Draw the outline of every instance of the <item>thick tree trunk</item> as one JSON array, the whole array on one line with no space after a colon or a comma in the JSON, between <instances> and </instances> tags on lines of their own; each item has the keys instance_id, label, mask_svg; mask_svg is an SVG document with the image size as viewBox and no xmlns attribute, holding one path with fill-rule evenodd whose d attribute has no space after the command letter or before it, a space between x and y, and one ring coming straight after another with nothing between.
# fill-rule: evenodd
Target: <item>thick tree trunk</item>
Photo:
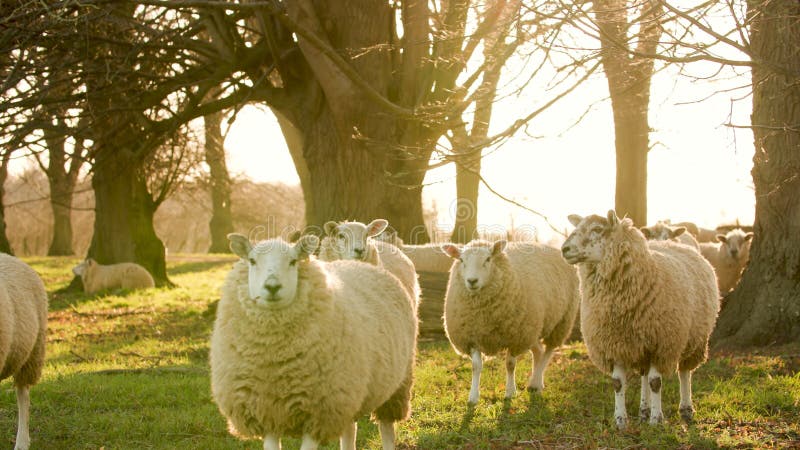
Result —
<instances>
[{"instance_id":1,"label":"thick tree trunk","mask_svg":"<svg viewBox=\"0 0 800 450\"><path fill-rule=\"evenodd\" d=\"M751 244L750 261L737 288L729 294L719 318L713 339L717 347L756 346L799 341L800 337L800 174L800 61L800 3L775 1L759 2L754 1L749 4L751 18L750 39L756 63L753 67L753 106L752 123L756 149L752 173L755 190L756 206L754 229L755 236Z\"/></svg>"},{"instance_id":2,"label":"thick tree trunk","mask_svg":"<svg viewBox=\"0 0 800 450\"><path fill-rule=\"evenodd\" d=\"M153 218L156 206L147 188L146 182L138 172L136 163L126 158L124 148L98 152L95 161L93 178L92 182L95 194L95 222L93 239L89 251L89 256L94 258L101 264L124 262L135 262L146 268L152 275L158 285L171 285L166 273L165 250L163 244L156 234L153 225Z\"/></svg>"},{"instance_id":3,"label":"thick tree trunk","mask_svg":"<svg viewBox=\"0 0 800 450\"><path fill-rule=\"evenodd\" d=\"M648 119L649 93L631 89L626 92L619 92L612 96L612 106L614 114L615 132L616 168L615 209L620 217L626 216L632 219L637 226L647 225L647 157L649 149L649 132ZM645 84L648 91L650 85L648 80ZM609 85L612 79L609 75Z\"/></svg>"},{"instance_id":4,"label":"thick tree trunk","mask_svg":"<svg viewBox=\"0 0 800 450\"><path fill-rule=\"evenodd\" d=\"M211 243L208 252L213 253L230 253L227 235L234 231L231 210L231 187L230 176L226 165L224 144L221 129L222 113L214 113L204 117L205 129L205 157L210 170L210 183L212 206L212 216L209 224Z\"/></svg>"},{"instance_id":5,"label":"thick tree trunk","mask_svg":"<svg viewBox=\"0 0 800 450\"><path fill-rule=\"evenodd\" d=\"M74 188L74 184L66 183L67 180L55 180L49 176L50 194L50 200L53 217L53 238L50 246L48 250L48 256L56 256L73 255L73 234L71 218L71 206Z\"/></svg>"},{"instance_id":6,"label":"thick tree trunk","mask_svg":"<svg viewBox=\"0 0 800 450\"><path fill-rule=\"evenodd\" d=\"M4 210L5 212L4 197L4 184L7 178L8 164L10 157L10 152L6 151L3 155L2 160L0 163L0 252L13 255L13 253L6 232L6 228Z\"/></svg>"}]
</instances>

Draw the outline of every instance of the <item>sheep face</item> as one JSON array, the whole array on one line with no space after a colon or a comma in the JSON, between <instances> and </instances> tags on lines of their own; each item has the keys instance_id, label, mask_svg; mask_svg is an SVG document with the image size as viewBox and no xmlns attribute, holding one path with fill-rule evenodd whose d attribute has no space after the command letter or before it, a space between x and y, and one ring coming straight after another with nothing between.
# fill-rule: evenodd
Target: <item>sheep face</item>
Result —
<instances>
[{"instance_id":1,"label":"sheep face","mask_svg":"<svg viewBox=\"0 0 800 450\"><path fill-rule=\"evenodd\" d=\"M659 222L654 225L649 227L642 227L641 230L645 237L650 240L661 240L659 241L672 240L674 241L687 230L685 227L673 227L663 222Z\"/></svg>"},{"instance_id":2,"label":"sheep face","mask_svg":"<svg viewBox=\"0 0 800 450\"><path fill-rule=\"evenodd\" d=\"M490 282L494 268L494 258L505 251L507 244L506 240L500 240L490 246L469 244L462 249L453 244L444 244L441 249L452 258L458 261L456 268L453 270L458 270L467 291L475 293Z\"/></svg>"},{"instance_id":3,"label":"sheep face","mask_svg":"<svg viewBox=\"0 0 800 450\"><path fill-rule=\"evenodd\" d=\"M326 234L334 240L334 247L340 259L361 261L366 260L369 256L369 249L368 240L373 237L378 235L384 231L388 225L388 221L381 219L375 219L367 225L359 222L345 222L341 223L331 222L327 222L324 227Z\"/></svg>"},{"instance_id":4,"label":"sheep face","mask_svg":"<svg viewBox=\"0 0 800 450\"><path fill-rule=\"evenodd\" d=\"M750 243L753 236L752 232L746 233L740 229L735 229L730 231L725 235L717 235L717 240L721 242L721 248L724 253L725 251L726 256L737 262L745 262L749 257L749 253Z\"/></svg>"},{"instance_id":5,"label":"sheep face","mask_svg":"<svg viewBox=\"0 0 800 450\"><path fill-rule=\"evenodd\" d=\"M76 266L72 270L73 274L77 276L82 277L92 266L96 264L95 260L88 258Z\"/></svg>"},{"instance_id":6,"label":"sheep face","mask_svg":"<svg viewBox=\"0 0 800 450\"><path fill-rule=\"evenodd\" d=\"M619 223L619 219L613 209L606 218L596 215L584 217L577 215L570 215L569 220L576 228L568 237L562 246L562 255L569 264L588 263L598 263L603 259L605 242L613 230Z\"/></svg>"},{"instance_id":7,"label":"sheep face","mask_svg":"<svg viewBox=\"0 0 800 450\"><path fill-rule=\"evenodd\" d=\"M308 258L318 246L319 240L316 236L310 235L301 237L296 244L292 245L280 239L273 239L260 242L254 246L250 243L248 238L239 234L228 235L232 252L248 263L248 286L250 299L254 301L259 305L272 308L286 306L294 300L298 282L298 261Z\"/></svg>"}]
</instances>

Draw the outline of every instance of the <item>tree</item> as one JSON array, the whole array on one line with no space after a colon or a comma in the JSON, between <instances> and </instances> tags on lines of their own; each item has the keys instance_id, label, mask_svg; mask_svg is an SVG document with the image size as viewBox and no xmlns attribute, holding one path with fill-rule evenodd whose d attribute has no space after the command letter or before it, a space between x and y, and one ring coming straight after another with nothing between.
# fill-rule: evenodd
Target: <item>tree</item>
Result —
<instances>
[{"instance_id":1,"label":"tree","mask_svg":"<svg viewBox=\"0 0 800 450\"><path fill-rule=\"evenodd\" d=\"M10 150L2 153L0 161L0 252L13 255L13 253L6 233L5 210L5 206L3 199L5 191L4 187L8 172L8 166L11 155Z\"/></svg>"},{"instance_id":2,"label":"tree","mask_svg":"<svg viewBox=\"0 0 800 450\"><path fill-rule=\"evenodd\" d=\"M208 251L212 253L230 253L227 235L234 230L231 212L231 182L226 163L225 157L224 140L221 128L223 113L219 112L204 116L205 138L204 142L205 154L205 160L209 167L210 173L209 183L211 192L212 214L209 224L211 243Z\"/></svg>"},{"instance_id":3,"label":"tree","mask_svg":"<svg viewBox=\"0 0 800 450\"><path fill-rule=\"evenodd\" d=\"M755 235L751 246L749 263L737 288L727 297L714 334L716 346L767 345L800 341L800 175L800 55L800 2L754 1L748 2L749 34L749 49L752 61L753 103L752 126L756 149L752 172L756 198Z\"/></svg>"},{"instance_id":4,"label":"tree","mask_svg":"<svg viewBox=\"0 0 800 450\"><path fill-rule=\"evenodd\" d=\"M632 219L637 226L647 225L647 156L650 146L648 116L651 80L654 69L654 59L648 56L655 53L662 31L661 18L662 8L657 0L634 2L627 0L593 0L593 5L601 46L601 60L608 83L614 119L616 158L616 180L615 209L621 215L625 215ZM638 32L632 33L633 27L638 25Z\"/></svg>"}]
</instances>

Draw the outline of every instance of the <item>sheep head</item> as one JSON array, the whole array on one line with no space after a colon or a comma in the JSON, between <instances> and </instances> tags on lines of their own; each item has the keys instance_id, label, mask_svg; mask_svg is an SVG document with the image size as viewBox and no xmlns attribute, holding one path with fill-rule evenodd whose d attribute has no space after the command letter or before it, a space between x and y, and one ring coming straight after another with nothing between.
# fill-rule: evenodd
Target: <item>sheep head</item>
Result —
<instances>
[{"instance_id":1,"label":"sheep head","mask_svg":"<svg viewBox=\"0 0 800 450\"><path fill-rule=\"evenodd\" d=\"M716 236L717 240L721 243L721 250L731 259L738 262L746 262L749 258L749 250L751 241L753 236L752 232L745 233L743 230L737 228L730 231L724 235L720 234Z\"/></svg>"},{"instance_id":2,"label":"sheep head","mask_svg":"<svg viewBox=\"0 0 800 450\"><path fill-rule=\"evenodd\" d=\"M368 260L370 256L371 246L369 240L383 232L388 225L388 221L381 219L376 219L366 225L360 222L327 222L324 227L325 233L333 239L334 248L341 259L362 261Z\"/></svg>"},{"instance_id":3,"label":"sheep head","mask_svg":"<svg viewBox=\"0 0 800 450\"><path fill-rule=\"evenodd\" d=\"M443 244L441 248L447 255L458 261L456 268L452 269L458 271L468 292L478 292L480 289L489 284L493 273L496 257L504 253L508 242L504 240L500 240L492 244L484 241L472 241L463 248L453 244Z\"/></svg>"},{"instance_id":4,"label":"sheep head","mask_svg":"<svg viewBox=\"0 0 800 450\"><path fill-rule=\"evenodd\" d=\"M313 235L304 235L293 245L279 239L266 240L253 245L246 236L234 233L228 235L231 249L235 254L248 263L248 286L250 299L263 306L272 307L281 307L290 304L294 299L297 291L298 275L298 261L306 259L314 252L319 244L319 238Z\"/></svg>"}]
</instances>

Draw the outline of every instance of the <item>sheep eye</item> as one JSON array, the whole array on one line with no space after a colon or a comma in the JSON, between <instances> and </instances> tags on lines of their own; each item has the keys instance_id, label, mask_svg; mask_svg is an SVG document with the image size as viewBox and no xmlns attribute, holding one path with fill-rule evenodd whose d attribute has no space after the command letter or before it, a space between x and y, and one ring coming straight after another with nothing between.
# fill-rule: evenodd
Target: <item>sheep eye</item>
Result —
<instances>
[{"instance_id":1,"label":"sheep eye","mask_svg":"<svg viewBox=\"0 0 800 450\"><path fill-rule=\"evenodd\" d=\"M344 235L340 233L336 235L337 239L342 240L344 239Z\"/></svg>"},{"instance_id":2,"label":"sheep eye","mask_svg":"<svg viewBox=\"0 0 800 450\"><path fill-rule=\"evenodd\" d=\"M297 259L293 259L289 262L289 266L293 266L292 267L296 265L297 261Z\"/></svg>"},{"instance_id":3,"label":"sheep eye","mask_svg":"<svg viewBox=\"0 0 800 450\"><path fill-rule=\"evenodd\" d=\"M485 263L486 263L490 262L491 258L492 257L487 257L485 261Z\"/></svg>"},{"instance_id":4,"label":"sheep eye","mask_svg":"<svg viewBox=\"0 0 800 450\"><path fill-rule=\"evenodd\" d=\"M461 264L462 263L464 262L462 258L460 257L459 256L458 260Z\"/></svg>"},{"instance_id":5,"label":"sheep eye","mask_svg":"<svg viewBox=\"0 0 800 450\"><path fill-rule=\"evenodd\" d=\"M249 258L249 263L252 265L256 265L256 260L253 258Z\"/></svg>"}]
</instances>

